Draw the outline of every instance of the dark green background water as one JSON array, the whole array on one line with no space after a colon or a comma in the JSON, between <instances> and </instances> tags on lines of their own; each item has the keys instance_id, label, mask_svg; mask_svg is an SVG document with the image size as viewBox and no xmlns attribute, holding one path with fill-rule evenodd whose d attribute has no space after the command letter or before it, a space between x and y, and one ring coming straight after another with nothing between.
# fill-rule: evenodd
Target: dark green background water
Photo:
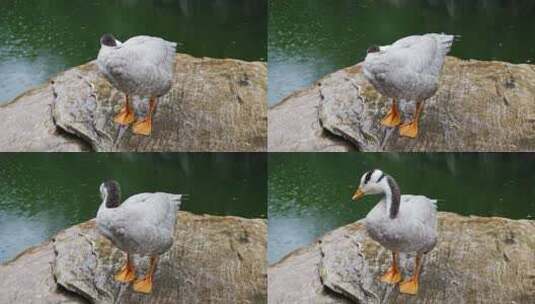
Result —
<instances>
[{"instance_id":1,"label":"dark green background water","mask_svg":"<svg viewBox=\"0 0 535 304\"><path fill-rule=\"evenodd\" d=\"M520 63L535 62L535 0L518 0L514 1L492 0L479 1L471 0L269 0L269 38L268 42L269 64L269 103L272 105L294 91L308 86L326 74L362 61L369 46L374 44L385 45L405 36L430 32L444 32L461 35L462 39L454 44L451 54L456 57L486 60L498 60Z\"/></svg>"},{"instance_id":2,"label":"dark green background water","mask_svg":"<svg viewBox=\"0 0 535 304\"><path fill-rule=\"evenodd\" d=\"M124 198L136 193L157 191L189 194L189 200L183 201L181 209L199 214L228 215L248 217L265 217L267 195L266 182L266 155L258 153L221 153L131 154L127 153L115 154L102 154L22 153L16 154L0 153L0 264L26 248L40 243L62 229L94 217L101 203L99 188L102 181L111 178L116 179L121 185Z\"/></svg>"},{"instance_id":3,"label":"dark green background water","mask_svg":"<svg viewBox=\"0 0 535 304\"><path fill-rule=\"evenodd\" d=\"M268 206L269 226L268 257L269 263L275 262L294 249L308 244L328 231L363 218L373 207L380 200L380 196L370 196L354 203L351 198L360 180L361 175L370 169L379 168L394 177L400 186L402 194L421 194L439 200L438 207L439 211L449 211L465 215L498 216L516 219L535 219L535 154L523 154L507 153L503 154L403 153L368 153L364 154L348 153L270 153L268 160Z\"/></svg>"},{"instance_id":4,"label":"dark green background water","mask_svg":"<svg viewBox=\"0 0 535 304\"><path fill-rule=\"evenodd\" d=\"M159 36L169 40L179 42L178 51L200 57L233 58L248 60L266 60L267 29L267 0L70 0L0 0L0 104L8 101L29 88L45 81L53 74L96 58L100 46L99 39L103 33L114 33L118 39L123 41L132 36L143 34Z\"/></svg>"}]
</instances>

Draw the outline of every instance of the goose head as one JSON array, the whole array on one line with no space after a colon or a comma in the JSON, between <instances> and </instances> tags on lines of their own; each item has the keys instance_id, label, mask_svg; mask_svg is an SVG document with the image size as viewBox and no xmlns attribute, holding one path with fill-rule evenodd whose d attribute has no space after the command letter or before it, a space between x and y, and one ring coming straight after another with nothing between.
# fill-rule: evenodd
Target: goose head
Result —
<instances>
[{"instance_id":1,"label":"goose head","mask_svg":"<svg viewBox=\"0 0 535 304\"><path fill-rule=\"evenodd\" d=\"M103 202L107 208L114 208L118 207L121 203L121 194L120 187L118 182L113 180L103 182L100 186L100 191Z\"/></svg>"},{"instance_id":2,"label":"goose head","mask_svg":"<svg viewBox=\"0 0 535 304\"><path fill-rule=\"evenodd\" d=\"M367 49L366 54L365 61L371 61L381 58L382 52L384 47L381 47L376 45L372 45Z\"/></svg>"},{"instance_id":3,"label":"goose head","mask_svg":"<svg viewBox=\"0 0 535 304\"><path fill-rule=\"evenodd\" d=\"M122 43L115 38L112 34L105 34L100 38L101 47L117 47L121 45Z\"/></svg>"},{"instance_id":4,"label":"goose head","mask_svg":"<svg viewBox=\"0 0 535 304\"><path fill-rule=\"evenodd\" d=\"M380 51L380 47L376 45L374 45L370 46L367 50L368 55L369 54L371 53L375 53Z\"/></svg>"},{"instance_id":5,"label":"goose head","mask_svg":"<svg viewBox=\"0 0 535 304\"><path fill-rule=\"evenodd\" d=\"M401 196L399 187L393 178L377 168L362 175L358 189L355 192L352 199L356 201L365 196L370 195L384 195L386 203L386 210L391 218L395 218L398 214Z\"/></svg>"}]
</instances>

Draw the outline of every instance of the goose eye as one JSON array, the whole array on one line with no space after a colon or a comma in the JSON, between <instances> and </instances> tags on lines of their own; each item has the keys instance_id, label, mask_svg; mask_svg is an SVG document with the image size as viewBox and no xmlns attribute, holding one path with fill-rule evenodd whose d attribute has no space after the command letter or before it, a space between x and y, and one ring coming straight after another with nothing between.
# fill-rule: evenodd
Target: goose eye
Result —
<instances>
[{"instance_id":1,"label":"goose eye","mask_svg":"<svg viewBox=\"0 0 535 304\"><path fill-rule=\"evenodd\" d=\"M370 171L366 173L364 181L364 184L366 184L370 181L372 173L374 172L372 171Z\"/></svg>"}]
</instances>

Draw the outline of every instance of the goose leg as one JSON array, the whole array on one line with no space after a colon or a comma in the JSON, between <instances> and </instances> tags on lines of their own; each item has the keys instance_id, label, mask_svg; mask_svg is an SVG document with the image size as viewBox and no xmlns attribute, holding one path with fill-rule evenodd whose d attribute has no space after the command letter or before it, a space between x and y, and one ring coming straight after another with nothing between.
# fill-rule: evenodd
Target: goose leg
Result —
<instances>
[{"instance_id":1,"label":"goose leg","mask_svg":"<svg viewBox=\"0 0 535 304\"><path fill-rule=\"evenodd\" d=\"M127 125L133 122L135 118L134 117L134 112L131 106L130 105L129 96L125 94L125 104L118 114L114 117L114 121L119 124L123 125Z\"/></svg>"},{"instance_id":2,"label":"goose leg","mask_svg":"<svg viewBox=\"0 0 535 304\"><path fill-rule=\"evenodd\" d=\"M381 123L383 125L387 127L395 127L399 125L401 121L396 99L394 97L393 99L391 108L389 112L383 119Z\"/></svg>"},{"instance_id":3,"label":"goose leg","mask_svg":"<svg viewBox=\"0 0 535 304\"><path fill-rule=\"evenodd\" d=\"M420 270L423 258L423 254L418 253L416 257L415 267L413 271L413 274L411 278L401 283L400 283L399 287L400 289L400 293L408 294L412 295L416 295L418 290L419 282L419 278Z\"/></svg>"},{"instance_id":4,"label":"goose leg","mask_svg":"<svg viewBox=\"0 0 535 304\"><path fill-rule=\"evenodd\" d=\"M149 107L149 111L146 117L139 121L134 124L133 129L133 133L141 135L149 136L151 133L152 120L152 116L157 104L157 100L156 97L151 97Z\"/></svg>"},{"instance_id":5,"label":"goose leg","mask_svg":"<svg viewBox=\"0 0 535 304\"><path fill-rule=\"evenodd\" d=\"M133 281L135 278L135 271L134 266L132 262L132 260L129 254L127 252L126 257L127 257L126 262L121 269L115 276L115 280L119 282L126 283Z\"/></svg>"},{"instance_id":6,"label":"goose leg","mask_svg":"<svg viewBox=\"0 0 535 304\"><path fill-rule=\"evenodd\" d=\"M416 137L418 133L418 126L419 118L423 108L423 102L418 101L416 105L416 112L414 117L412 121L408 123L401 125L399 131L401 136L409 137L412 138L416 138Z\"/></svg>"},{"instance_id":7,"label":"goose leg","mask_svg":"<svg viewBox=\"0 0 535 304\"><path fill-rule=\"evenodd\" d=\"M150 261L150 266L147 275L142 279L135 282L134 281L133 289L137 292L149 294L152 290L152 286L154 274L159 258L158 256L151 256Z\"/></svg>"},{"instance_id":8,"label":"goose leg","mask_svg":"<svg viewBox=\"0 0 535 304\"><path fill-rule=\"evenodd\" d=\"M391 284L395 284L401 281L401 274L398 267L397 261L398 257L398 253L394 252L392 252L392 264L388 271L381 277L380 276L380 281Z\"/></svg>"}]
</instances>

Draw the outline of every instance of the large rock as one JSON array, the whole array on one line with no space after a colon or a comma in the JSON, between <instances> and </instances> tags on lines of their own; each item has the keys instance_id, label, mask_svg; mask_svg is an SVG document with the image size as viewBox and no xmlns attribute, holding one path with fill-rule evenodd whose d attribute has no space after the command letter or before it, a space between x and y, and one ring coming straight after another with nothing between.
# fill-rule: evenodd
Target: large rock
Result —
<instances>
[{"instance_id":1,"label":"large rock","mask_svg":"<svg viewBox=\"0 0 535 304\"><path fill-rule=\"evenodd\" d=\"M296 93L289 96L281 103L268 110L268 150L276 152L318 151L319 152L343 152L352 150L354 148L350 144L341 139L337 138L322 128L318 115L320 101L321 99L314 96L314 94L319 94L315 87L311 89Z\"/></svg>"},{"instance_id":2,"label":"large rock","mask_svg":"<svg viewBox=\"0 0 535 304\"><path fill-rule=\"evenodd\" d=\"M52 110L54 98L49 84L31 90L20 96L10 103L0 108L0 151L7 152L39 151L56 152L78 152L91 150L89 145L56 127L52 118Z\"/></svg>"},{"instance_id":3,"label":"large rock","mask_svg":"<svg viewBox=\"0 0 535 304\"><path fill-rule=\"evenodd\" d=\"M267 303L267 278L265 261L267 229L265 220L233 217L199 216L184 212L179 212L174 246L159 259L152 295L144 295L133 292L131 285L115 282L113 277L125 260L124 254L96 232L94 220L66 229L54 237L52 241L42 246L28 250L12 261L0 267L0 291L0 303L216 303ZM135 261L138 276L143 275L148 267L148 258L136 257Z\"/></svg>"},{"instance_id":4,"label":"large rock","mask_svg":"<svg viewBox=\"0 0 535 304\"><path fill-rule=\"evenodd\" d=\"M502 218L466 217L449 213L439 212L439 241L436 247L427 255L422 269L419 294L415 296L400 294L398 287L379 282L377 278L388 269L391 259L391 253L369 238L360 222L348 225L330 232L308 247L295 251L268 269L269 283L268 291L270 303L456 303L535 303L535 221L506 219ZM401 258L401 267L404 277L408 277L414 266L414 255L407 256L403 254Z\"/></svg>"},{"instance_id":5,"label":"large rock","mask_svg":"<svg viewBox=\"0 0 535 304\"><path fill-rule=\"evenodd\" d=\"M46 242L45 244L28 249L22 253L12 261L0 266L0 303L57 304L79 304L88 302L78 296L67 291L57 284L53 275L52 269L55 257L54 249L52 242Z\"/></svg>"},{"instance_id":6,"label":"large rock","mask_svg":"<svg viewBox=\"0 0 535 304\"><path fill-rule=\"evenodd\" d=\"M265 63L243 61L228 59L196 58L177 53L176 74L171 91L161 99L153 120L153 134L149 137L134 135L129 128L121 127L113 122L113 117L124 104L124 95L113 88L98 72L94 62L71 69L56 76L47 85L24 94L11 103L0 108L0 127L3 131L0 137L0 151L74 151L91 149L97 151L265 151L267 134L267 107L266 103L267 71ZM144 116L147 110L148 101L135 98L134 103L137 116Z\"/></svg>"},{"instance_id":7,"label":"large rock","mask_svg":"<svg viewBox=\"0 0 535 304\"><path fill-rule=\"evenodd\" d=\"M420 122L420 133L416 140L400 137L397 129L382 128L380 121L388 111L391 103L389 99L380 95L364 77L361 64L340 70L321 79L313 86L288 97L268 111L269 130L268 151L319 151L346 150L349 144L353 150L366 151L535 151L535 65L515 64L493 61L462 60L448 56L441 76L439 89L435 96L425 102L425 107ZM405 120L411 118L415 107L414 102L402 102L401 107Z\"/></svg>"}]
</instances>

